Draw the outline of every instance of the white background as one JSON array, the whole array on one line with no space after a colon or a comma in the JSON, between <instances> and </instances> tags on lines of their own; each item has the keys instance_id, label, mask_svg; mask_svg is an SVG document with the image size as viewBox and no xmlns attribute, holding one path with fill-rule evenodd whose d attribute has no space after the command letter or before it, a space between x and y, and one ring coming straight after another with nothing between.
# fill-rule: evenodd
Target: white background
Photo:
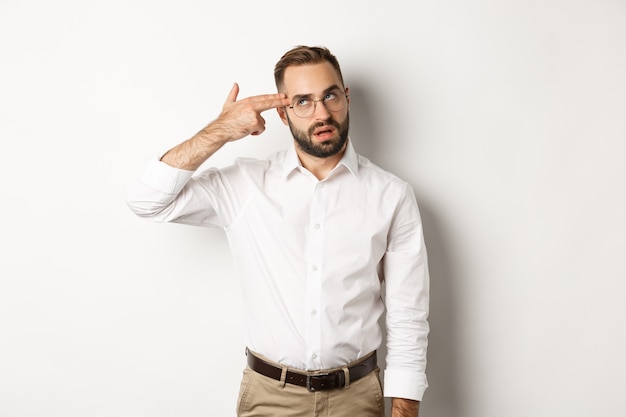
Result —
<instances>
[{"instance_id":1,"label":"white background","mask_svg":"<svg viewBox=\"0 0 626 417\"><path fill-rule=\"evenodd\" d=\"M244 361L238 284L223 231L147 222L134 216L125 205L124 192L148 161L193 134L216 116L233 82L240 82L242 96L274 92L272 68L283 52L298 44L326 45L339 57L351 95L352 136L356 150L413 184L423 216L432 277L432 310L428 373L430 384L422 405L422 417L543 417L624 416L626 329L626 191L626 2L621 0L343 1L80 1L0 1L0 417L98 417L233 416ZM266 112L267 133L223 148L211 163L222 167L238 155L263 157L286 146L283 126L274 112Z\"/></svg>"}]
</instances>

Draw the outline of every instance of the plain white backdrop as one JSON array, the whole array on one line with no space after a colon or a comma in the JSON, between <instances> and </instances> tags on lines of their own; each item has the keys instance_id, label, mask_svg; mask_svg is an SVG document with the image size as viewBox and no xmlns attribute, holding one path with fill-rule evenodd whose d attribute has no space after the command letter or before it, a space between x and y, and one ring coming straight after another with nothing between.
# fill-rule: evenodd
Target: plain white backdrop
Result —
<instances>
[{"instance_id":1,"label":"plain white backdrop","mask_svg":"<svg viewBox=\"0 0 626 417\"><path fill-rule=\"evenodd\" d=\"M0 1L0 417L106 417L233 416L244 361L238 281L222 231L146 222L134 216L125 205L124 192L148 161L194 133L216 116L233 82L240 83L242 96L274 92L272 67L285 50L299 44L326 45L339 57L351 95L352 139L358 151L413 184L423 216L432 278L432 307L428 373L430 384L422 405L422 417L623 417L626 332L626 186L626 2L621 0L483 1L228 1ZM223 167L238 155L262 157L286 146L284 128L274 112L266 112L267 132L226 147L209 163Z\"/></svg>"}]
</instances>

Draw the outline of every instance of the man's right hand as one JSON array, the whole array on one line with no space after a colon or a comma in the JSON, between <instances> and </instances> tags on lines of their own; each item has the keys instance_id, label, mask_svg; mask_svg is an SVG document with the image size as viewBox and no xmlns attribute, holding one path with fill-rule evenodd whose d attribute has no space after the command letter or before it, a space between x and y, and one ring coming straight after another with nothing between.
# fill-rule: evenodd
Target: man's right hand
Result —
<instances>
[{"instance_id":1,"label":"man's right hand","mask_svg":"<svg viewBox=\"0 0 626 417\"><path fill-rule=\"evenodd\" d=\"M265 120L260 114L265 111L289 105L290 102L283 93L259 95L237 100L239 92L239 87L236 82L230 91L219 116L191 138L172 148L160 159L169 165L180 169L195 170L226 143L238 140L250 135L260 135L265 129Z\"/></svg>"},{"instance_id":2,"label":"man's right hand","mask_svg":"<svg viewBox=\"0 0 626 417\"><path fill-rule=\"evenodd\" d=\"M216 120L206 128L216 127L226 133L227 141L234 141L250 135L260 135L265 129L265 120L261 115L262 112L275 108L282 107L290 105L290 102L283 93L270 94L254 96L237 101L237 97L239 93L239 86L235 82L223 106L222 112Z\"/></svg>"}]
</instances>

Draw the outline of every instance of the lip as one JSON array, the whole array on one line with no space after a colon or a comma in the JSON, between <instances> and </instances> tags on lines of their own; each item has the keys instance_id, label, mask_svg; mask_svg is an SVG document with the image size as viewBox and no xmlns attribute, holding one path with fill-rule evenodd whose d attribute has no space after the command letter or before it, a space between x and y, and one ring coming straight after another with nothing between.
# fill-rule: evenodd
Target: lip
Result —
<instances>
[{"instance_id":1,"label":"lip","mask_svg":"<svg viewBox=\"0 0 626 417\"><path fill-rule=\"evenodd\" d=\"M318 127L318 128L314 130L313 135L318 137L328 135L332 135L335 133L335 129L333 126L329 125L325 125L325 126Z\"/></svg>"}]
</instances>

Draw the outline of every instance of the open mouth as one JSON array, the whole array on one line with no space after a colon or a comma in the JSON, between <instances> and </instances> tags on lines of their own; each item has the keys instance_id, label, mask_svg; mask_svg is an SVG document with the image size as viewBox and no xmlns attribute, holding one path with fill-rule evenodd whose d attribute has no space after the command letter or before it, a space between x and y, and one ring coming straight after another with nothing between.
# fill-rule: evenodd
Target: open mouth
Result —
<instances>
[{"instance_id":1,"label":"open mouth","mask_svg":"<svg viewBox=\"0 0 626 417\"><path fill-rule=\"evenodd\" d=\"M326 140L334 136L335 130L334 126L326 125L325 126L319 127L313 132L313 135L319 140Z\"/></svg>"}]
</instances>

